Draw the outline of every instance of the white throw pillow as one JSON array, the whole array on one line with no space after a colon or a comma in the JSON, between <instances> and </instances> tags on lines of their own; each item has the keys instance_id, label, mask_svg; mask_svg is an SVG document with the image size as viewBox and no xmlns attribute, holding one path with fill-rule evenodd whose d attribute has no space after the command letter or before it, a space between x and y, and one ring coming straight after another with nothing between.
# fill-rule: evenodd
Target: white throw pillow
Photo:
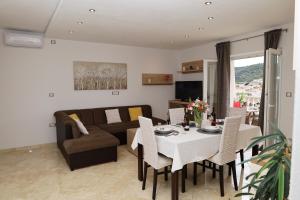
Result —
<instances>
[{"instance_id":1,"label":"white throw pillow","mask_svg":"<svg viewBox=\"0 0 300 200\"><path fill-rule=\"evenodd\" d=\"M112 109L108 110L105 110L107 121L108 124L122 122L120 117L119 110L117 109Z\"/></svg>"},{"instance_id":2,"label":"white throw pillow","mask_svg":"<svg viewBox=\"0 0 300 200\"><path fill-rule=\"evenodd\" d=\"M85 135L89 135L89 133L86 128L80 120L75 120L75 121L77 125L80 130L80 132L81 132Z\"/></svg>"}]
</instances>

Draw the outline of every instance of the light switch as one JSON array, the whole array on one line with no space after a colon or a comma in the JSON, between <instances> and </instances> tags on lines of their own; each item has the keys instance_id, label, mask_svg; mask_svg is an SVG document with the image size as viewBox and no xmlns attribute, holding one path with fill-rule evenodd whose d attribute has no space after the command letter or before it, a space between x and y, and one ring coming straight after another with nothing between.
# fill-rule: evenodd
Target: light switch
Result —
<instances>
[{"instance_id":1,"label":"light switch","mask_svg":"<svg viewBox=\"0 0 300 200\"><path fill-rule=\"evenodd\" d=\"M112 95L119 95L119 91L112 91Z\"/></svg>"},{"instance_id":2,"label":"light switch","mask_svg":"<svg viewBox=\"0 0 300 200\"><path fill-rule=\"evenodd\" d=\"M286 92L286 97L292 97L292 92Z\"/></svg>"}]
</instances>

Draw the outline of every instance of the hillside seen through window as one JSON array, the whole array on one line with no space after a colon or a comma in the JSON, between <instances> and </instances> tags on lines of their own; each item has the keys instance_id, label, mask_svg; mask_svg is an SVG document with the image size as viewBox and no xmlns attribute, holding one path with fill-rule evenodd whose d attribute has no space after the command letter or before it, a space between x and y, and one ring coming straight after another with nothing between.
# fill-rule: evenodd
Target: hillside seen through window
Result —
<instances>
[{"instance_id":1,"label":"hillside seen through window","mask_svg":"<svg viewBox=\"0 0 300 200\"><path fill-rule=\"evenodd\" d=\"M254 57L234 60L233 62L235 69L235 97L234 102L240 102L240 106L246 106L249 112L258 112L260 104L262 88L263 83L264 57L260 56L261 57Z\"/></svg>"}]
</instances>

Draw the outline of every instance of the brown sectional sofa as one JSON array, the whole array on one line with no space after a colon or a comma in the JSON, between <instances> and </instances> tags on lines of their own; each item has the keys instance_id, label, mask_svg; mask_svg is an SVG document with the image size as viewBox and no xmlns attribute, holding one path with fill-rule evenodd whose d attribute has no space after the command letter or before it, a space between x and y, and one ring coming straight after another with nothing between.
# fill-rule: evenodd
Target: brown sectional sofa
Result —
<instances>
[{"instance_id":1,"label":"brown sectional sofa","mask_svg":"<svg viewBox=\"0 0 300 200\"><path fill-rule=\"evenodd\" d=\"M68 164L71 170L106 162L117 161L117 146L120 144L127 144L127 138L126 133L127 129L140 127L138 121L130 121L130 116L128 110L131 107L141 107L143 115L144 116L152 119L154 124L161 123L165 123L165 121L161 119L153 117L151 106L147 105L136 105L130 106L111 107L87 109L57 111L54 115L56 119L57 137L57 144ZM114 109L118 108L122 122L120 123L107 124L105 110L110 109ZM85 126L90 134L88 135L82 135L79 130L75 122L67 115L73 114L73 112L77 114L82 122Z\"/></svg>"}]
</instances>

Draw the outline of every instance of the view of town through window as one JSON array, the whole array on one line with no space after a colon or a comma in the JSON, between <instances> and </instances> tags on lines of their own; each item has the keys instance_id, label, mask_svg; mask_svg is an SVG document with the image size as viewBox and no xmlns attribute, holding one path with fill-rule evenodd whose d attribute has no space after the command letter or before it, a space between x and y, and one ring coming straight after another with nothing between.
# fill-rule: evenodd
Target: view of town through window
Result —
<instances>
[{"instance_id":1,"label":"view of town through window","mask_svg":"<svg viewBox=\"0 0 300 200\"><path fill-rule=\"evenodd\" d=\"M263 81L264 59L263 55L258 57L254 57L234 60L233 62L235 69L235 97L234 102L238 108L238 106L246 106L248 112L254 112L258 113L260 104Z\"/></svg>"}]
</instances>

